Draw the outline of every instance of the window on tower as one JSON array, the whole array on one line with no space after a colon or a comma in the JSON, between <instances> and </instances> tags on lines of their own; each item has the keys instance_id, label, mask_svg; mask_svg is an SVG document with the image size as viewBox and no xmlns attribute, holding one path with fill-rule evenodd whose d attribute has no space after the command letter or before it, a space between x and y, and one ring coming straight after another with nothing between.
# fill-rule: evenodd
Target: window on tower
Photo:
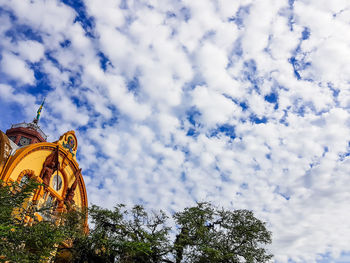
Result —
<instances>
[{"instance_id":1,"label":"window on tower","mask_svg":"<svg viewBox=\"0 0 350 263\"><path fill-rule=\"evenodd\" d=\"M25 146L30 144L32 140L29 138L22 136L19 141L18 146Z\"/></svg>"}]
</instances>

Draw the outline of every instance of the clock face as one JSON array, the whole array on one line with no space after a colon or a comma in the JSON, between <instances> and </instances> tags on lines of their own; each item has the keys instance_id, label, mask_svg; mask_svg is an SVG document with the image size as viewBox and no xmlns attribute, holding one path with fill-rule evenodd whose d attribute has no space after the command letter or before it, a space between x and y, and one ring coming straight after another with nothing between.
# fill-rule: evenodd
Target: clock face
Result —
<instances>
[{"instance_id":1,"label":"clock face","mask_svg":"<svg viewBox=\"0 0 350 263\"><path fill-rule=\"evenodd\" d=\"M26 137L24 137L22 136L19 141L18 145L21 146L25 146L30 144L31 143L31 139L30 139Z\"/></svg>"}]
</instances>

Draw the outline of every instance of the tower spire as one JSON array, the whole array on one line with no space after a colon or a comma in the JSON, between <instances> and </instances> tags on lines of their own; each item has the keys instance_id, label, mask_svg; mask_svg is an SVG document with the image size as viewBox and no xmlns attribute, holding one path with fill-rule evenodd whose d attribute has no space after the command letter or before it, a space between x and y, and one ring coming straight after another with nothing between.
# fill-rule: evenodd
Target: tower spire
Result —
<instances>
[{"instance_id":1,"label":"tower spire","mask_svg":"<svg viewBox=\"0 0 350 263\"><path fill-rule=\"evenodd\" d=\"M45 102L46 98L47 97L45 97L40 106L37 112L37 116L34 118L33 123L38 124L40 117L41 112Z\"/></svg>"}]
</instances>

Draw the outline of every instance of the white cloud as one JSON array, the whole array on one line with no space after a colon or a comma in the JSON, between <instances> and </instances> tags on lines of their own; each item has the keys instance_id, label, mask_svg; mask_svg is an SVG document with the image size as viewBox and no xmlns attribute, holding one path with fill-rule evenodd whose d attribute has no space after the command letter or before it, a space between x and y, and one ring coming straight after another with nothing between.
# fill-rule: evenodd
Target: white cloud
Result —
<instances>
[{"instance_id":1,"label":"white cloud","mask_svg":"<svg viewBox=\"0 0 350 263\"><path fill-rule=\"evenodd\" d=\"M143 202L147 208L162 208L171 211L191 205L197 200L209 200L226 207L251 209L266 222L273 233L272 251L276 262L313 262L327 254L335 259L348 249L350 233L348 206L350 121L349 78L349 6L347 0L327 1L303 0L293 1L231 1L227 0L209 1L105 1L102 6L98 0L85 0L87 18L93 17L90 37L79 22L74 22L78 12L58 1L0 1L2 7L17 17L13 21L6 12L0 14L0 47L2 53L0 95L2 101L25 105L25 115L30 116L36 97L48 96L41 123L52 140L68 129L78 130L80 164L87 173L86 182L90 201L111 208L116 201L131 204ZM35 62L44 77L37 83L29 64ZM17 29L25 24L42 40L36 40ZM46 88L38 92L34 89L26 88L24 83ZM233 127L235 131L227 131L225 127Z\"/></svg>"},{"instance_id":2,"label":"white cloud","mask_svg":"<svg viewBox=\"0 0 350 263\"><path fill-rule=\"evenodd\" d=\"M7 101L13 101L17 103L25 105L27 103L32 105L34 102L34 97L29 95L26 95L19 93L16 94L15 90L12 86L4 84L0 84L0 92L1 98Z\"/></svg>"},{"instance_id":3,"label":"white cloud","mask_svg":"<svg viewBox=\"0 0 350 263\"><path fill-rule=\"evenodd\" d=\"M23 111L25 115L26 118L33 118L35 115L34 108L38 107L35 103L35 97L29 94L24 94L20 92L16 92L14 88L12 86L4 84L0 84L0 99L7 102L11 103L11 102L16 104L16 107L20 107ZM1 114L6 114L5 112ZM6 129L8 128L7 126Z\"/></svg>"},{"instance_id":4,"label":"white cloud","mask_svg":"<svg viewBox=\"0 0 350 263\"><path fill-rule=\"evenodd\" d=\"M44 57L44 49L43 45L36 41L19 41L17 49L19 53L20 53L23 58L28 60L31 62L37 62Z\"/></svg>"},{"instance_id":5,"label":"white cloud","mask_svg":"<svg viewBox=\"0 0 350 263\"><path fill-rule=\"evenodd\" d=\"M28 66L25 61L24 61L19 57L10 53L4 52L3 54L2 52L1 66L1 70L13 79L18 80L22 83L25 84L29 84L33 85L35 81L33 72Z\"/></svg>"},{"instance_id":6,"label":"white cloud","mask_svg":"<svg viewBox=\"0 0 350 263\"><path fill-rule=\"evenodd\" d=\"M121 1L117 1L109 0L104 1L103 5L101 5L101 2L97 0L87 0L85 3L89 14L97 18L99 23L106 25L110 27L117 27L121 26L124 22L124 16L122 12L119 8Z\"/></svg>"},{"instance_id":7,"label":"white cloud","mask_svg":"<svg viewBox=\"0 0 350 263\"><path fill-rule=\"evenodd\" d=\"M201 86L197 86L192 93L192 99L194 104L200 111L204 115L201 117L203 124L207 125L212 128L217 124L222 124L229 121L235 117L235 114L239 113L239 109L232 101L221 94L211 90L207 87Z\"/></svg>"},{"instance_id":8,"label":"white cloud","mask_svg":"<svg viewBox=\"0 0 350 263\"><path fill-rule=\"evenodd\" d=\"M21 22L28 23L36 28L36 30L43 30L46 34L50 34L50 35L54 32L63 32L68 29L71 25L74 19L74 12L68 7L62 3L58 1L44 1L46 0L30 1L14 0L10 2L1 0L0 3L4 8L12 10ZM58 36L54 36L55 39Z\"/></svg>"}]
</instances>

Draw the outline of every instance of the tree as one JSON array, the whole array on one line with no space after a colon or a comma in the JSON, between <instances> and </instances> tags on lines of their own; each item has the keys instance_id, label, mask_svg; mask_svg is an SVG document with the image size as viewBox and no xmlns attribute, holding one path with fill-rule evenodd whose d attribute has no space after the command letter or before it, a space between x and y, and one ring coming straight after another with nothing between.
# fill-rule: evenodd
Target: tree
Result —
<instances>
[{"instance_id":1,"label":"tree","mask_svg":"<svg viewBox=\"0 0 350 263\"><path fill-rule=\"evenodd\" d=\"M78 219L77 214L72 213L56 215L52 214L42 221L37 220L35 213L40 212L51 213L51 208L43 208L38 210L35 205L30 202L31 197L36 189L41 185L31 179L30 181L20 186L16 183L9 185L0 182L0 262L40 262L43 260L47 261L52 258L52 254L60 243L77 235L80 230L78 222L81 223L82 218ZM61 223L58 225L58 219Z\"/></svg>"},{"instance_id":2,"label":"tree","mask_svg":"<svg viewBox=\"0 0 350 263\"><path fill-rule=\"evenodd\" d=\"M242 262L258 263L268 262L272 257L264 246L271 243L271 233L266 228L265 223L254 217L253 212L246 210L229 210L215 207L211 204L205 202L197 204L173 215L175 229L170 229L167 216L164 212L148 212L139 204L128 210L121 203L112 210L106 209L93 205L89 210L91 225L89 234L84 233L83 228L86 213L75 210L65 213L52 212L52 207L37 209L36 205L30 202L32 195L40 185L34 181L30 181L20 186L16 183L0 186L0 262L54 262L97 263L101 262L136 263L238 263ZM37 220L36 213L40 211L48 213L41 221ZM70 241L72 246L59 246L64 241ZM64 254L69 256L65 258L60 256Z\"/></svg>"},{"instance_id":3,"label":"tree","mask_svg":"<svg viewBox=\"0 0 350 263\"><path fill-rule=\"evenodd\" d=\"M176 213L174 217L179 228L179 232L176 237L174 244L175 254L175 262L179 263L183 262L198 263L210 262L215 263L264 262L268 261L273 257L261 246L271 243L271 234L266 228L265 224L255 217L251 211L245 210L236 210L232 211L213 207L210 203L198 203L196 207L187 208L182 212Z\"/></svg>"},{"instance_id":4,"label":"tree","mask_svg":"<svg viewBox=\"0 0 350 263\"><path fill-rule=\"evenodd\" d=\"M263 246L271 242L271 233L266 228L265 224L255 217L251 211L245 210L232 210L219 209L208 203L198 203L195 207L186 208L181 212L175 213L173 217L177 228L172 230L168 227L167 218L164 212L148 214L142 206L136 206L128 212L124 205L118 205L112 210L104 209L97 206L92 206L89 213L92 223L89 235L75 241L73 248L75 257L75 262L80 263L115 262L124 263L140 262L155 263L205 263L209 262L213 263L268 262L272 257ZM175 238L170 238L171 234Z\"/></svg>"},{"instance_id":5,"label":"tree","mask_svg":"<svg viewBox=\"0 0 350 263\"><path fill-rule=\"evenodd\" d=\"M88 210L92 225L89 235L76 240L73 246L75 262L80 263L86 262L91 263L104 262L109 263L113 262L128 263L134 262L143 263L151 263L166 262L166 257L171 250L169 239L169 234L170 228L166 226L166 221L167 217L164 212L148 214L143 207L138 205L133 207L130 211L126 210L124 205L119 204L112 210L104 209L94 205Z\"/></svg>"}]
</instances>

